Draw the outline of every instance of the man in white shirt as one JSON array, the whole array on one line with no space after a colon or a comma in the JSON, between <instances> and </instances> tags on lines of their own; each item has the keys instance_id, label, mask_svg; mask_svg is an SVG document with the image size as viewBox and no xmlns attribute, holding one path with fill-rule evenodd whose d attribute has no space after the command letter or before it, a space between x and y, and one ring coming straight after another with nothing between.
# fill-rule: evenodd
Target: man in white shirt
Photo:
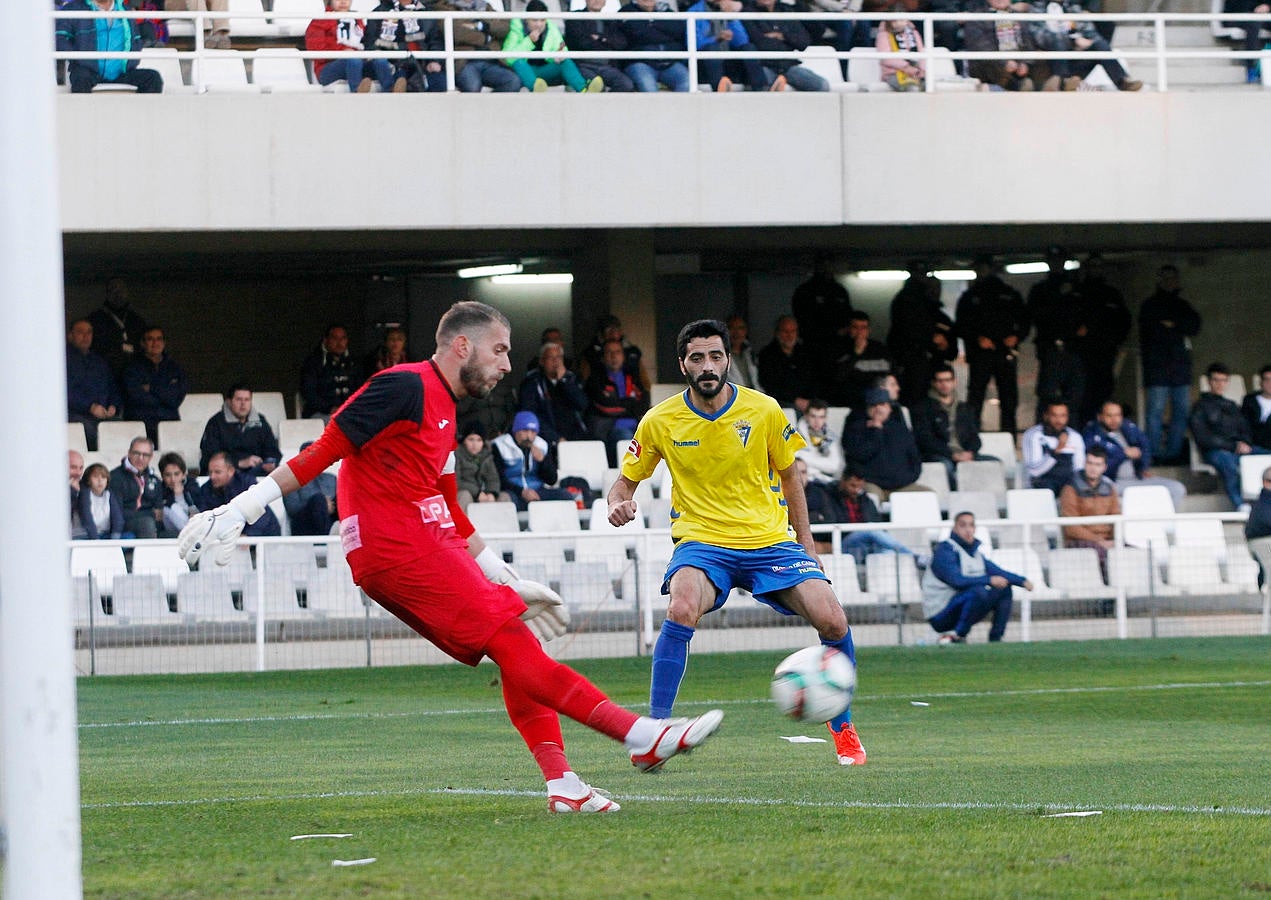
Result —
<instances>
[{"instance_id":1,"label":"man in white shirt","mask_svg":"<svg viewBox=\"0 0 1271 900\"><path fill-rule=\"evenodd\" d=\"M1064 400L1053 399L1046 402L1042 415L1042 421L1025 431L1022 440L1022 456L1032 488L1050 488L1057 496L1060 491L1084 465L1084 442L1082 436L1068 425L1069 415L1068 405Z\"/></svg>"},{"instance_id":2,"label":"man in white shirt","mask_svg":"<svg viewBox=\"0 0 1271 900\"><path fill-rule=\"evenodd\" d=\"M795 428L807 443L807 447L796 452L796 458L806 462L810 479L825 484L836 484L844 468L844 457L839 435L828 425L828 406L825 400L811 399L804 415Z\"/></svg>"},{"instance_id":3,"label":"man in white shirt","mask_svg":"<svg viewBox=\"0 0 1271 900\"><path fill-rule=\"evenodd\" d=\"M1260 391L1246 395L1241 406L1241 411L1250 424L1254 445L1271 448L1271 364L1263 366L1259 372Z\"/></svg>"}]
</instances>

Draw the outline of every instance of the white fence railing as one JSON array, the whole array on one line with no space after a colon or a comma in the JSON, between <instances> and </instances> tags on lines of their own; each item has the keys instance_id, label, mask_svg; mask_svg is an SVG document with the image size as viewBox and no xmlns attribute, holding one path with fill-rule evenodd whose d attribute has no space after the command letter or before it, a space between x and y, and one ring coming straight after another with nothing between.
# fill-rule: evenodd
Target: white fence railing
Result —
<instances>
[{"instance_id":1,"label":"white fence railing","mask_svg":"<svg viewBox=\"0 0 1271 900\"><path fill-rule=\"evenodd\" d=\"M898 13L732 13L678 12L630 14L631 19L684 21L686 49L681 51L608 51L522 52L456 50L453 23L464 20L525 19L525 12L398 11L394 12L323 13L315 19L392 19L413 18L441 25L444 47L431 51L348 51L359 58L374 59L436 61L444 63L448 90L455 90L455 62L459 60L520 58L540 60L562 57L578 60L609 59L617 62L656 59L684 61L692 73L700 59L734 60L752 59L800 61L808 56L801 52L747 51L706 51L697 48L695 23L700 20L770 20L775 17L820 22L879 21L898 18ZM923 59L929 71L933 59L971 60L1002 59L1098 61L1106 59L1154 61L1155 69L1154 89L1167 92L1169 83L1168 62L1187 60L1268 60L1271 51L1169 46L1169 25L1210 24L1212 28L1227 21L1258 22L1271 29L1271 14L1239 13L1168 13L1157 11L1136 13L1082 13L1080 22L1148 25L1153 31L1152 47L1103 51L945 51L935 46L935 24L943 22L963 22L1002 19L999 13L905 13L902 17L922 25L925 48L919 52L881 52L864 47L872 59ZM209 52L204 45L204 29L212 20L226 18L225 12L106 11L53 12L56 21L92 18L157 19L192 22L193 50L177 52L178 60L197 60ZM80 59L144 59L142 52L124 53L55 51L55 59L65 61ZM1010 13L1010 20L1024 22L1067 22L1075 18L1070 14ZM615 14L582 12L549 12L551 20L604 18L615 22ZM286 21L290 18L269 13L233 11L234 20ZM301 51L302 59L331 59L331 51ZM831 55L840 60L850 60L852 51L837 51ZM925 90L936 91L935 79L927 78ZM689 78L689 91L697 91L697 77ZM204 86L195 80L193 87L200 92ZM628 14L616 15L616 22L626 18Z\"/></svg>"}]
</instances>

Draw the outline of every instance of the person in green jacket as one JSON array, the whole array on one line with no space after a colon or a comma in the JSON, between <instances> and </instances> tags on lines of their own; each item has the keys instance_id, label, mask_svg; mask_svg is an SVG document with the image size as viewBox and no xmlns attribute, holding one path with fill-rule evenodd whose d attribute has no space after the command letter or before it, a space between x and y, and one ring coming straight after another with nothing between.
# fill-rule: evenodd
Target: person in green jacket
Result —
<instances>
[{"instance_id":1,"label":"person in green jacket","mask_svg":"<svg viewBox=\"0 0 1271 900\"><path fill-rule=\"evenodd\" d=\"M535 92L545 91L549 85L565 84L568 90L579 92L601 92L604 87L603 80L598 76L587 82L572 59L503 59L504 63L510 66L519 77L526 88ZM527 18L512 20L502 48L506 52L556 52L567 49L559 26L543 18ZM547 8L543 0L529 0L525 9L526 13L546 12Z\"/></svg>"}]
</instances>

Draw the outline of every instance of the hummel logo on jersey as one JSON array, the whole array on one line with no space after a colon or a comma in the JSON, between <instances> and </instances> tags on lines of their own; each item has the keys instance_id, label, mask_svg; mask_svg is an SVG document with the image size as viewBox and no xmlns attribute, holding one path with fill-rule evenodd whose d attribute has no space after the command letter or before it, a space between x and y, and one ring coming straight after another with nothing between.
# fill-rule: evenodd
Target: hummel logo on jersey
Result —
<instances>
[{"instance_id":1,"label":"hummel logo on jersey","mask_svg":"<svg viewBox=\"0 0 1271 900\"><path fill-rule=\"evenodd\" d=\"M747 446L752 429L752 425L746 420L739 420L733 425L741 441L743 447Z\"/></svg>"},{"instance_id":2,"label":"hummel logo on jersey","mask_svg":"<svg viewBox=\"0 0 1271 900\"><path fill-rule=\"evenodd\" d=\"M439 429L443 429L449 424L450 420L448 418L444 418L439 421L437 426Z\"/></svg>"}]
</instances>

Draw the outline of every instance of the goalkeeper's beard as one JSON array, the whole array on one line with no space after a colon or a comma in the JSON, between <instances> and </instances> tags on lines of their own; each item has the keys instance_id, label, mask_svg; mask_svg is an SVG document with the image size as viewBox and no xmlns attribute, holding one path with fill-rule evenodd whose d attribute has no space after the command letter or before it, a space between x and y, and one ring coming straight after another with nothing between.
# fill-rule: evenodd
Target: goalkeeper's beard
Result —
<instances>
[{"instance_id":1,"label":"goalkeeper's beard","mask_svg":"<svg viewBox=\"0 0 1271 900\"><path fill-rule=\"evenodd\" d=\"M467 395L477 399L483 399L491 393L495 385L488 383L486 376L478 366L469 364L460 368L459 379L464 388Z\"/></svg>"}]
</instances>

